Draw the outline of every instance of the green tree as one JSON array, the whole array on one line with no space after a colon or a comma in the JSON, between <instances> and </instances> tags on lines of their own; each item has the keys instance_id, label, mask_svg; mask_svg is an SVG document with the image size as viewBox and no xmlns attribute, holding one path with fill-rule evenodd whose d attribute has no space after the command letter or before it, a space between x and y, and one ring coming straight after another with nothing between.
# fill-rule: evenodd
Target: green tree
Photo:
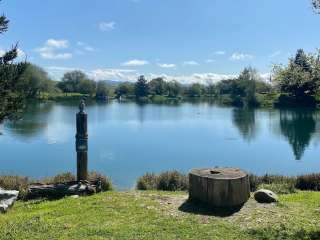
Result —
<instances>
[{"instance_id":1,"label":"green tree","mask_svg":"<svg viewBox=\"0 0 320 240\"><path fill-rule=\"evenodd\" d=\"M211 80L209 81L208 82L206 88L206 93L211 97L215 95L216 93L216 86L212 80Z\"/></svg>"},{"instance_id":2,"label":"green tree","mask_svg":"<svg viewBox=\"0 0 320 240\"><path fill-rule=\"evenodd\" d=\"M120 83L117 87L115 91L117 96L117 97L124 96L131 96L135 95L135 85L129 82L122 82L124 83Z\"/></svg>"},{"instance_id":3,"label":"green tree","mask_svg":"<svg viewBox=\"0 0 320 240\"><path fill-rule=\"evenodd\" d=\"M26 67L26 68L20 79L19 84L19 88L24 91L26 97L30 98L34 98L39 96L41 92L50 92L54 91L54 83L48 76L47 72L45 71L41 68L35 65L28 63L27 62Z\"/></svg>"},{"instance_id":4,"label":"green tree","mask_svg":"<svg viewBox=\"0 0 320 240\"><path fill-rule=\"evenodd\" d=\"M96 91L96 82L92 80L89 79L86 74L81 71L75 70L77 71L73 71L65 73L62 79L58 84L58 88L59 88L64 92L68 93L73 92L85 94L89 94L92 96Z\"/></svg>"},{"instance_id":5,"label":"green tree","mask_svg":"<svg viewBox=\"0 0 320 240\"><path fill-rule=\"evenodd\" d=\"M23 109L24 105L25 96L24 92L19 89L18 86L21 76L25 70L27 64L23 63L15 63L13 62L16 58L18 54L18 47L16 44L12 49L3 54L0 58L0 121L6 118L12 118L16 116ZM8 30L9 21L4 15L0 17L0 35Z\"/></svg>"},{"instance_id":6,"label":"green tree","mask_svg":"<svg viewBox=\"0 0 320 240\"><path fill-rule=\"evenodd\" d=\"M294 58L289 59L289 64L286 66L274 66L274 81L280 91L287 94L293 98L302 100L314 95L316 90L319 83L319 71L320 73L319 52L315 55L306 55L303 50L299 49L296 54Z\"/></svg>"},{"instance_id":7,"label":"green tree","mask_svg":"<svg viewBox=\"0 0 320 240\"><path fill-rule=\"evenodd\" d=\"M137 98L146 97L148 96L149 90L148 86L147 81L143 75L141 76L140 76L135 84L135 95Z\"/></svg>"},{"instance_id":8,"label":"green tree","mask_svg":"<svg viewBox=\"0 0 320 240\"><path fill-rule=\"evenodd\" d=\"M110 95L110 89L108 87L107 83L104 81L101 81L97 82L96 98L97 97L99 99L105 99L109 97Z\"/></svg>"},{"instance_id":9,"label":"green tree","mask_svg":"<svg viewBox=\"0 0 320 240\"><path fill-rule=\"evenodd\" d=\"M181 84L179 82L175 81L171 81L167 83L167 89L169 97L173 98L177 98L177 97L181 96L181 95L183 92L183 88Z\"/></svg>"},{"instance_id":10,"label":"green tree","mask_svg":"<svg viewBox=\"0 0 320 240\"><path fill-rule=\"evenodd\" d=\"M202 93L203 89L202 85L198 83L195 83L191 85L187 90L187 92L188 96L193 97L198 97L202 96Z\"/></svg>"},{"instance_id":11,"label":"green tree","mask_svg":"<svg viewBox=\"0 0 320 240\"><path fill-rule=\"evenodd\" d=\"M154 78L156 79L152 79L148 84L150 93L153 95L165 95L167 92L167 85L163 78Z\"/></svg>"},{"instance_id":12,"label":"green tree","mask_svg":"<svg viewBox=\"0 0 320 240\"><path fill-rule=\"evenodd\" d=\"M257 106L258 104L256 97L256 82L261 80L256 70L250 67L249 68L245 68L240 74L237 80L243 92L244 101L245 105L249 106L250 107Z\"/></svg>"}]
</instances>

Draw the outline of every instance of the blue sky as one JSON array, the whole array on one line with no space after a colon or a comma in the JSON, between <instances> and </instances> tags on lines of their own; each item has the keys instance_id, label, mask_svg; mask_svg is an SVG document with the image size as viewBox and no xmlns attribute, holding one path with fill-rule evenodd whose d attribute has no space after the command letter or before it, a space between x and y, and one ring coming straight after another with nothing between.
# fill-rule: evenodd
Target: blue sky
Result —
<instances>
[{"instance_id":1,"label":"blue sky","mask_svg":"<svg viewBox=\"0 0 320 240\"><path fill-rule=\"evenodd\" d=\"M262 73L269 73L273 63L286 63L288 57L293 55L298 48L303 48L308 52L314 52L320 45L320 16L313 12L309 0L151 0L30 0L26 1L16 0L3 0L0 7L11 21L9 32L1 36L0 50L8 49L12 44L18 41L22 56L26 55L30 61L43 67L53 76L58 79L66 70L81 69L96 79L133 80L140 74L144 74L148 77L162 75L168 78L186 82L216 80L239 73L244 66L256 67Z\"/></svg>"}]
</instances>

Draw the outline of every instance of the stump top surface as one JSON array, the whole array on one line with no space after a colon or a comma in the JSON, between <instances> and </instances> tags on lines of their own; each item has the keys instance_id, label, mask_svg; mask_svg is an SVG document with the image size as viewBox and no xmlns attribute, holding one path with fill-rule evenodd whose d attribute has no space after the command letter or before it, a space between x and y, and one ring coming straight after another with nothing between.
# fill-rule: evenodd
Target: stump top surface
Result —
<instances>
[{"instance_id":1,"label":"stump top surface","mask_svg":"<svg viewBox=\"0 0 320 240\"><path fill-rule=\"evenodd\" d=\"M214 179L225 179L223 180L234 179L242 178L248 175L247 174L245 171L244 171L238 168L209 168L205 169L195 169L191 170L190 174L196 175L196 176Z\"/></svg>"}]
</instances>

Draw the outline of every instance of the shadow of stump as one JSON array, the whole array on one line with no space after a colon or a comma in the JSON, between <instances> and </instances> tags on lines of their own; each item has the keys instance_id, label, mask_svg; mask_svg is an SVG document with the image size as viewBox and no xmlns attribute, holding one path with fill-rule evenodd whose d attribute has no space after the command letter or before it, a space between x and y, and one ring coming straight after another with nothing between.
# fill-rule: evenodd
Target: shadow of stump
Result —
<instances>
[{"instance_id":1,"label":"shadow of stump","mask_svg":"<svg viewBox=\"0 0 320 240\"><path fill-rule=\"evenodd\" d=\"M204 203L195 201L192 201L188 199L178 208L180 212L181 211L187 213L191 213L199 215L211 216L222 217L228 217L240 211L244 205L244 204L234 207L216 208Z\"/></svg>"}]
</instances>

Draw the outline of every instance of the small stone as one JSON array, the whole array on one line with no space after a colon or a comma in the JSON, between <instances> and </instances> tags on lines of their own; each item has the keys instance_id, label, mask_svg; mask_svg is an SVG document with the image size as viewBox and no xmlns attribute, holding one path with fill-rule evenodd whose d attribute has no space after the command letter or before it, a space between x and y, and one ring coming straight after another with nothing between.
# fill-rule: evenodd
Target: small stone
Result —
<instances>
[{"instance_id":1,"label":"small stone","mask_svg":"<svg viewBox=\"0 0 320 240\"><path fill-rule=\"evenodd\" d=\"M71 198L77 199L78 197L79 199L79 195L72 195Z\"/></svg>"},{"instance_id":2,"label":"small stone","mask_svg":"<svg viewBox=\"0 0 320 240\"><path fill-rule=\"evenodd\" d=\"M270 203L277 202L278 200L278 196L273 192L269 190L265 189L260 189L254 193L254 197L257 202L262 203Z\"/></svg>"}]
</instances>

